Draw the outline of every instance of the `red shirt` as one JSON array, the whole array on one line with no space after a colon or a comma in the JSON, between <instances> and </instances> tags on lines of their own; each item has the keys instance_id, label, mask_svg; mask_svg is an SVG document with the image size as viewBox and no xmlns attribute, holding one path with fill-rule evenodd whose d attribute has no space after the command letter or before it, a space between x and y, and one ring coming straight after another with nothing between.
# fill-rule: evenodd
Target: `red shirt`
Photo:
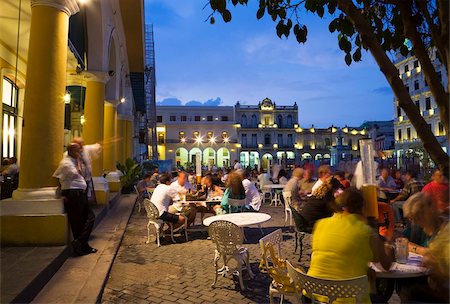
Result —
<instances>
[{"instance_id":1,"label":"red shirt","mask_svg":"<svg viewBox=\"0 0 450 304\"><path fill-rule=\"evenodd\" d=\"M429 194L432 198L438 210L443 211L444 211L449 208L449 184L447 183L438 183L434 181L430 182L430 183L426 184L422 190L423 193L425 193Z\"/></svg>"},{"instance_id":2,"label":"red shirt","mask_svg":"<svg viewBox=\"0 0 450 304\"><path fill-rule=\"evenodd\" d=\"M340 180L340 182L344 187L346 189L350 187L350 182L348 180L344 179L345 180Z\"/></svg>"}]
</instances>

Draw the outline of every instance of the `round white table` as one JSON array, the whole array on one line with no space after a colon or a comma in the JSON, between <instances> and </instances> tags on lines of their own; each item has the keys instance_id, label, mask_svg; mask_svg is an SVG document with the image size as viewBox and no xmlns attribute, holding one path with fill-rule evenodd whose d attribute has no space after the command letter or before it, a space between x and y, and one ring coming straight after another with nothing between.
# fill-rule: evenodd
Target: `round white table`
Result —
<instances>
[{"instance_id":1,"label":"round white table","mask_svg":"<svg viewBox=\"0 0 450 304\"><path fill-rule=\"evenodd\" d=\"M229 221L235 224L240 227L244 227L248 226L261 224L270 220L271 216L268 214L256 212L243 212L239 213L234 213L218 215L209 217L203 220L203 225L208 226L213 222L219 220L224 220Z\"/></svg>"},{"instance_id":2,"label":"round white table","mask_svg":"<svg viewBox=\"0 0 450 304\"><path fill-rule=\"evenodd\" d=\"M428 269L421 266L422 256L411 252L409 254L408 260L406 264L401 264L396 262L392 263L391 268L387 271L383 269L379 263L370 263L370 268L374 270L377 278L398 279L419 277L427 275Z\"/></svg>"}]
</instances>

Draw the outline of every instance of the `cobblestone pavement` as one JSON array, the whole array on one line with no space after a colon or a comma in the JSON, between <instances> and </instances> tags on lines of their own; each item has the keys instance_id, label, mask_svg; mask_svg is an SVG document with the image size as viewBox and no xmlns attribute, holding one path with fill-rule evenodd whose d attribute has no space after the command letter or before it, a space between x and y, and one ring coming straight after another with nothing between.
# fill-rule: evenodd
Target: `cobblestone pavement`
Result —
<instances>
[{"instance_id":1,"label":"cobblestone pavement","mask_svg":"<svg viewBox=\"0 0 450 304\"><path fill-rule=\"evenodd\" d=\"M189 231L189 242L185 242L182 236L176 237L177 244L166 242L162 247L158 248L154 241L156 236L151 237L152 243L145 244L147 233L147 218L142 210L140 214L135 211L131 218L120 249L112 268L102 298L103 303L209 303L269 303L268 288L271 280L266 274L262 274L258 269L261 254L258 241L261 236L259 228L245 228L246 241L245 246L250 250L250 259L252 270L256 275L254 279L250 280L244 271L244 283L247 287L247 291L241 291L236 277L219 277L215 288L211 287L214 276L213 258L214 254L214 246L211 241L207 239L207 231ZM264 233L267 234L282 227L284 241L282 245L282 254L295 265L309 266L310 254L310 237L306 236L304 242L304 249L301 262L297 263L299 250L294 254L294 248L295 240L293 231L284 225L284 207L263 206L261 211L271 215L272 219L263 225ZM196 228L200 228L200 220L198 216Z\"/></svg>"}]
</instances>

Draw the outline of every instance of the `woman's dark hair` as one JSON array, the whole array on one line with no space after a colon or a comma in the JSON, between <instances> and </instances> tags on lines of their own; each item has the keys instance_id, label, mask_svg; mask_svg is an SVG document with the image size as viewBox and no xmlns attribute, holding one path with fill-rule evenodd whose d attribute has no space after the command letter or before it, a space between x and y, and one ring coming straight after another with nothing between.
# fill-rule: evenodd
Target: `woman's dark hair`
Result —
<instances>
[{"instance_id":1,"label":"woman's dark hair","mask_svg":"<svg viewBox=\"0 0 450 304\"><path fill-rule=\"evenodd\" d=\"M282 177L287 177L287 174L285 170L283 169L282 168L279 172L278 176L279 178Z\"/></svg>"},{"instance_id":2,"label":"woman's dark hair","mask_svg":"<svg viewBox=\"0 0 450 304\"><path fill-rule=\"evenodd\" d=\"M363 209L364 205L364 199L361 192L357 189L353 187L346 189L343 193L336 198L336 202L339 207L343 210L345 210L344 209L350 213L357 214L362 214Z\"/></svg>"},{"instance_id":3,"label":"woman's dark hair","mask_svg":"<svg viewBox=\"0 0 450 304\"><path fill-rule=\"evenodd\" d=\"M233 198L238 198L244 196L245 196L245 190L242 183L243 179L242 175L234 171L229 174L227 179L226 182L226 187L230 189L232 199Z\"/></svg>"},{"instance_id":4,"label":"woman's dark hair","mask_svg":"<svg viewBox=\"0 0 450 304\"><path fill-rule=\"evenodd\" d=\"M171 177L168 173L165 173L161 175L160 179L160 183L162 184L166 184L166 183L171 181L172 178Z\"/></svg>"}]
</instances>

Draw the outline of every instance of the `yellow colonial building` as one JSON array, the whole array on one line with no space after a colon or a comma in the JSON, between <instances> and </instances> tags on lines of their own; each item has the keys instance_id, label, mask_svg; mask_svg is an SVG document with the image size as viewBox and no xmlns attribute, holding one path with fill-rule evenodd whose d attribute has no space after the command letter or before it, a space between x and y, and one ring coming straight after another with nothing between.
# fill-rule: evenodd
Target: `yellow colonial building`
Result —
<instances>
[{"instance_id":1,"label":"yellow colonial building","mask_svg":"<svg viewBox=\"0 0 450 304\"><path fill-rule=\"evenodd\" d=\"M1 147L2 159L16 156L20 168L18 189L14 191L12 199L0 200L2 244L23 245L59 245L67 243L68 225L61 198L54 197L58 182L52 175L61 160L66 146L74 136L82 136L87 144L101 143L103 148L98 158L93 161L94 186L98 203L107 203L110 193L120 190L119 176L115 167L116 162L135 156L133 147L137 146L134 117L144 106L144 0L2 0L0 4L0 90L2 99L0 124L2 128Z\"/></svg>"}]
</instances>

